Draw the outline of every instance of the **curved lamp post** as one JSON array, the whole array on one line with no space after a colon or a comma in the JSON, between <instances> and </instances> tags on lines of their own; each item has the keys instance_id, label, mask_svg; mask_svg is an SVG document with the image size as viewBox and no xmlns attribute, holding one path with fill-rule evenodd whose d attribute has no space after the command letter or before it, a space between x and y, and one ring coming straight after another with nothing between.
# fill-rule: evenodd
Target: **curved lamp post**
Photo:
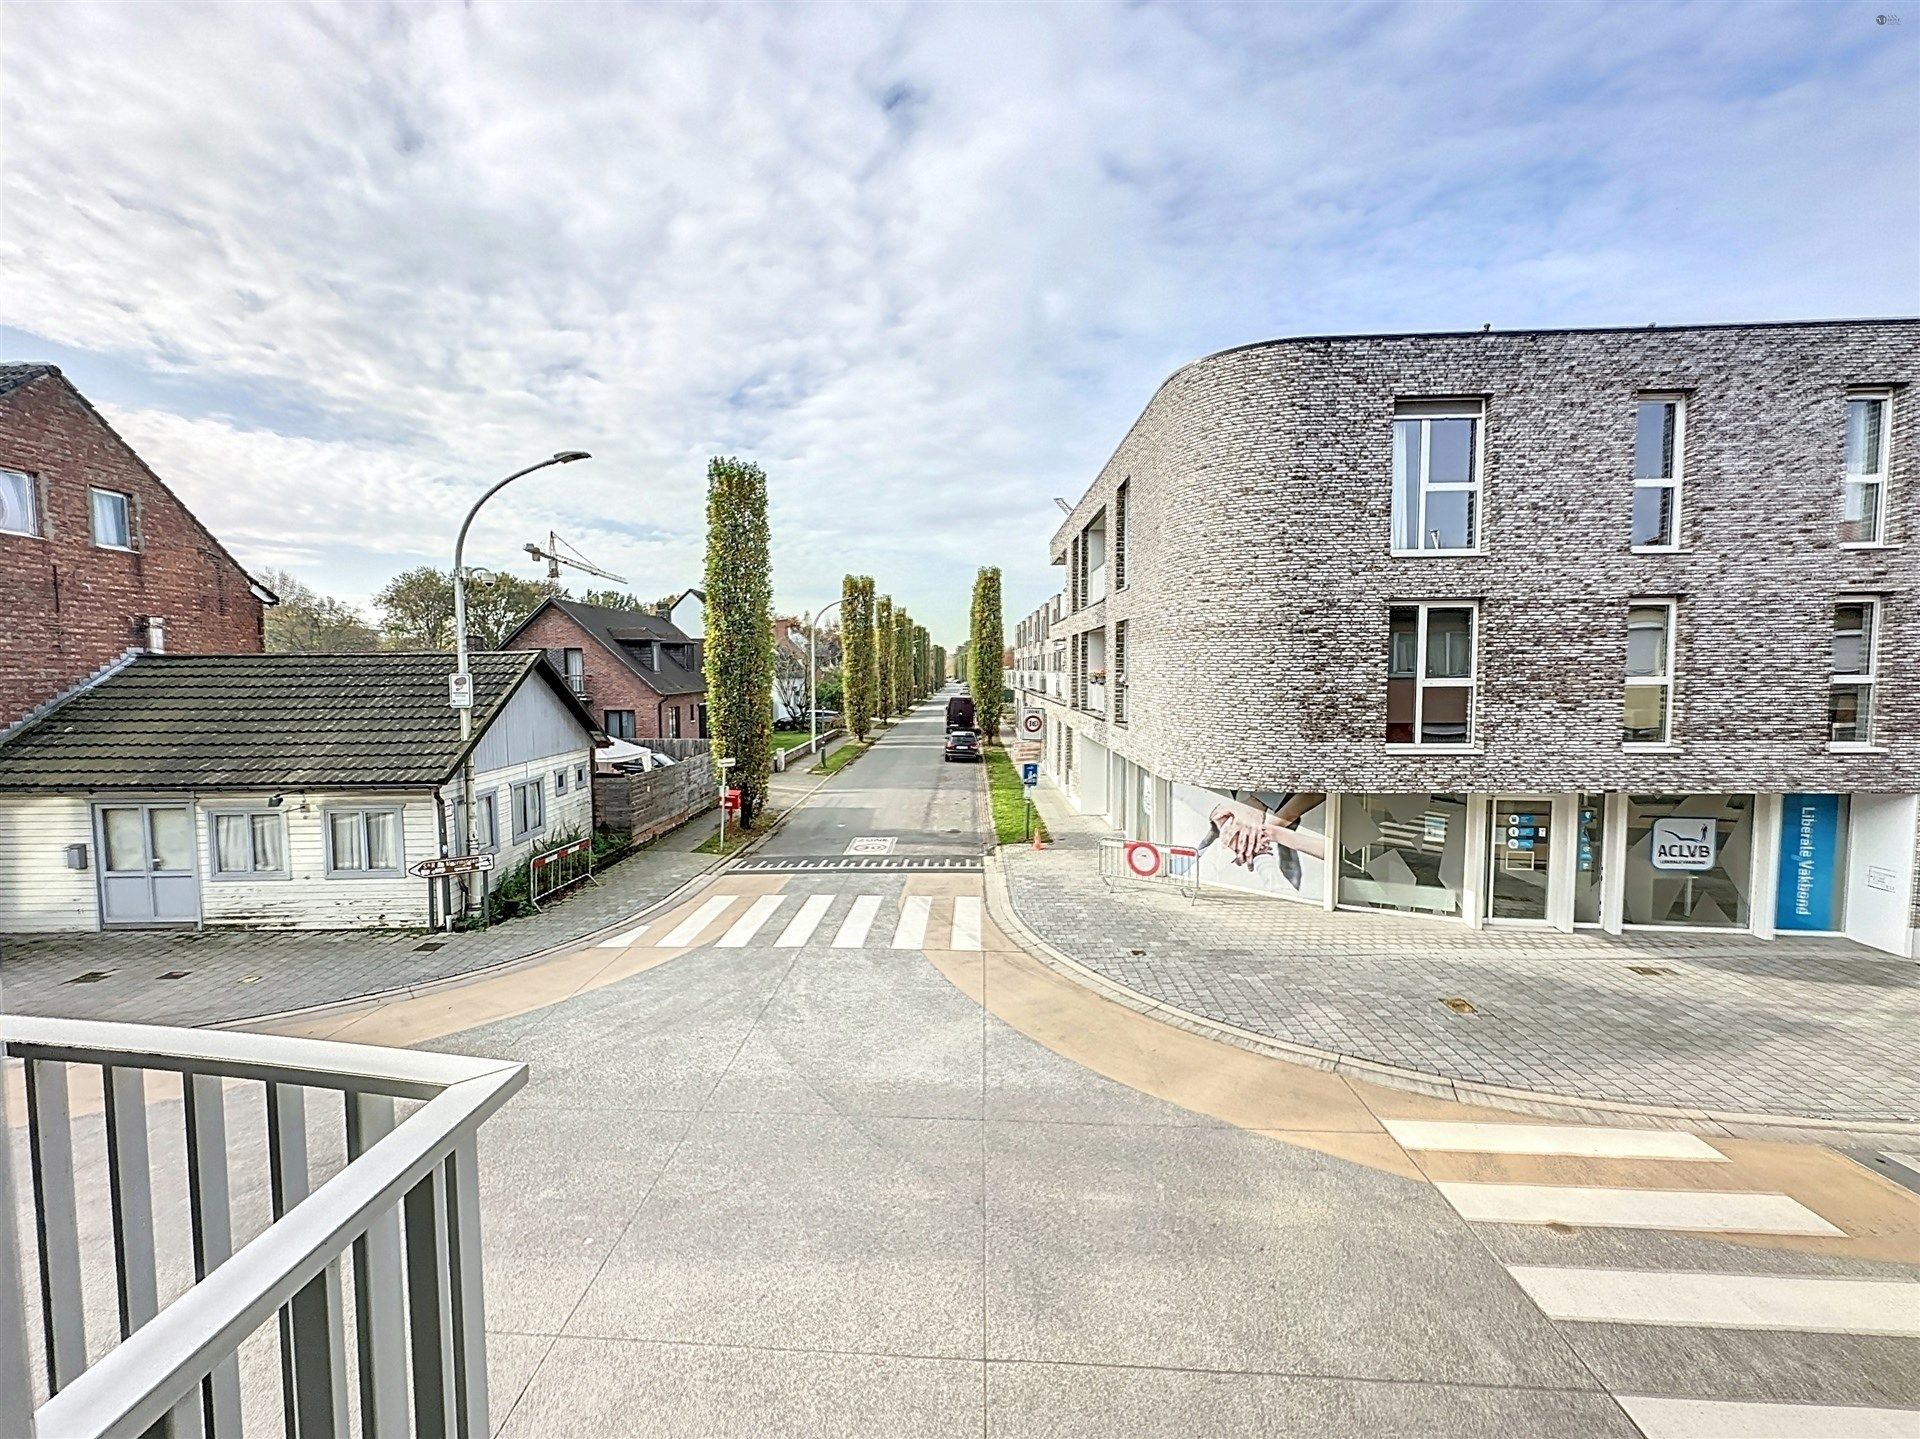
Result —
<instances>
[{"instance_id":1,"label":"curved lamp post","mask_svg":"<svg viewBox=\"0 0 1920 1439\"><path fill-rule=\"evenodd\" d=\"M568 450L508 475L487 489L471 506L458 530L453 559L454 616L457 674L468 677L467 705L458 709L463 746L472 736L472 693L466 620L464 548L470 527L482 506L509 483L547 467L592 458L586 451ZM462 762L463 853L474 854L475 826L472 785L472 768L469 754ZM451 926L451 914L446 920Z\"/></svg>"}]
</instances>

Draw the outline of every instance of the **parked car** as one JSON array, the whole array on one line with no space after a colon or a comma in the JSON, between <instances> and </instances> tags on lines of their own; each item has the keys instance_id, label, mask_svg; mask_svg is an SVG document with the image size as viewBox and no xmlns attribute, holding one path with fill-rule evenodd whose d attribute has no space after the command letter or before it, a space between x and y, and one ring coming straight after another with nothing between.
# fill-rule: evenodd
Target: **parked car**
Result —
<instances>
[{"instance_id":1,"label":"parked car","mask_svg":"<svg viewBox=\"0 0 1920 1439\"><path fill-rule=\"evenodd\" d=\"M944 747L943 758L946 762L959 761L979 762L982 758L979 735L971 729L955 729L948 732Z\"/></svg>"}]
</instances>

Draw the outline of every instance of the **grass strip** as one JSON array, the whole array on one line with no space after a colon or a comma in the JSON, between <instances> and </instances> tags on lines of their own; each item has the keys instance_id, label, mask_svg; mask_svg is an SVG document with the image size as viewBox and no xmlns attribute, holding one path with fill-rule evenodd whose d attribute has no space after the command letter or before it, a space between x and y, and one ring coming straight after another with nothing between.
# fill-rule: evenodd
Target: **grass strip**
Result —
<instances>
[{"instance_id":1,"label":"grass strip","mask_svg":"<svg viewBox=\"0 0 1920 1439\"><path fill-rule=\"evenodd\" d=\"M830 751L809 772L820 774L833 774L844 768L871 746L871 741L864 742L850 739Z\"/></svg>"},{"instance_id":2,"label":"grass strip","mask_svg":"<svg viewBox=\"0 0 1920 1439\"><path fill-rule=\"evenodd\" d=\"M1037 833L1044 842L1051 838L1037 808L1033 811L1030 831L1028 827L1026 794L1018 772L1005 749L993 744L984 750L993 820L998 843L1004 845L1024 842L1031 833Z\"/></svg>"}]
</instances>

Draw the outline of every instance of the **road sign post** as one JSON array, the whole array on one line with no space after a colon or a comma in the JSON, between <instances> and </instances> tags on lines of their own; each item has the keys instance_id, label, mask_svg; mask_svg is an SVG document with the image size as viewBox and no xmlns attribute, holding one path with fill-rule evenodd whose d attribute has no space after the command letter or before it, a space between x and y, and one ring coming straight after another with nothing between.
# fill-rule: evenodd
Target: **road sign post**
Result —
<instances>
[{"instance_id":1,"label":"road sign post","mask_svg":"<svg viewBox=\"0 0 1920 1439\"><path fill-rule=\"evenodd\" d=\"M713 762L718 773L718 784L720 796L720 815L719 852L724 857L726 850L726 828L730 797L736 797L738 792L730 788L727 782L727 772L737 764L737 759L733 757L718 757ZM737 798L732 802L737 803Z\"/></svg>"}]
</instances>

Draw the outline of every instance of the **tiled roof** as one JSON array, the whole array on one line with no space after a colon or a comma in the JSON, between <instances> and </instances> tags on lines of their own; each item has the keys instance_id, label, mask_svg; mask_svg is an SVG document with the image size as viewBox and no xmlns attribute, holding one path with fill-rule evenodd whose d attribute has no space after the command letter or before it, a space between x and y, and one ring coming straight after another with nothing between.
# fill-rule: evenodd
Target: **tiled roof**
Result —
<instances>
[{"instance_id":1,"label":"tiled roof","mask_svg":"<svg viewBox=\"0 0 1920 1439\"><path fill-rule=\"evenodd\" d=\"M42 376L59 374L58 368L45 362L0 363L0 394L4 394Z\"/></svg>"},{"instance_id":2,"label":"tiled roof","mask_svg":"<svg viewBox=\"0 0 1920 1439\"><path fill-rule=\"evenodd\" d=\"M703 693L706 687L700 663L700 644L659 613L593 606L569 599L549 599L542 604L559 609L636 674L655 693L666 697ZM664 644L692 645L695 665L682 665L663 652L658 670L650 664L652 643L657 640ZM534 616L530 616L505 642L511 645Z\"/></svg>"},{"instance_id":3,"label":"tiled roof","mask_svg":"<svg viewBox=\"0 0 1920 1439\"><path fill-rule=\"evenodd\" d=\"M0 790L302 788L436 785L453 776L465 752L457 714L447 703L453 656L429 652L327 655L145 656L65 702L0 745ZM542 677L590 731L592 720L537 652L489 652L469 657L475 684L474 732L477 738L506 699L531 675Z\"/></svg>"}]
</instances>

